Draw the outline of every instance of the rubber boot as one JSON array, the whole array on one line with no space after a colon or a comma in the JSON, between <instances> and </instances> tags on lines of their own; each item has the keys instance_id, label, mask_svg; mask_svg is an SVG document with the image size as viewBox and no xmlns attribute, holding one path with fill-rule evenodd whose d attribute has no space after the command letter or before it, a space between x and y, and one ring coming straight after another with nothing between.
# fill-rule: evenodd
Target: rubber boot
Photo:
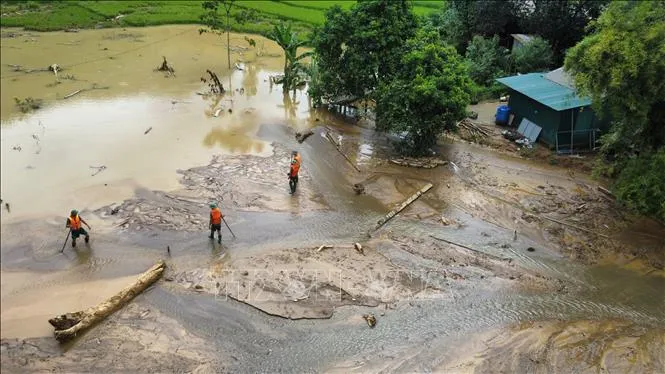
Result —
<instances>
[{"instance_id":1,"label":"rubber boot","mask_svg":"<svg viewBox=\"0 0 665 374\"><path fill-rule=\"evenodd\" d=\"M221 244L221 239L222 241L221 233L218 237L218 243Z\"/></svg>"},{"instance_id":2,"label":"rubber boot","mask_svg":"<svg viewBox=\"0 0 665 374\"><path fill-rule=\"evenodd\" d=\"M214 239L214 230L211 230L211 234L209 235L209 239Z\"/></svg>"},{"instance_id":3,"label":"rubber boot","mask_svg":"<svg viewBox=\"0 0 665 374\"><path fill-rule=\"evenodd\" d=\"M74 239L72 239L72 247L76 247L76 240Z\"/></svg>"},{"instance_id":4,"label":"rubber boot","mask_svg":"<svg viewBox=\"0 0 665 374\"><path fill-rule=\"evenodd\" d=\"M85 239L85 243L89 243L90 238L89 235L86 235L84 241Z\"/></svg>"}]
</instances>

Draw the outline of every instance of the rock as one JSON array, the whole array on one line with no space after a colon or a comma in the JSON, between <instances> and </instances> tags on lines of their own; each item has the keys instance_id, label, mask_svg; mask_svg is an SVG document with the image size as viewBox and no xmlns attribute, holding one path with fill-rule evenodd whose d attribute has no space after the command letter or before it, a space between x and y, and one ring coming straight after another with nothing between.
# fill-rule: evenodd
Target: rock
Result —
<instances>
[{"instance_id":1,"label":"rock","mask_svg":"<svg viewBox=\"0 0 665 374\"><path fill-rule=\"evenodd\" d=\"M197 290L202 290L203 288L204 287L200 285L198 284L193 287Z\"/></svg>"},{"instance_id":2,"label":"rock","mask_svg":"<svg viewBox=\"0 0 665 374\"><path fill-rule=\"evenodd\" d=\"M249 274L249 272L247 271L243 271L242 274L244 276L248 276Z\"/></svg>"},{"instance_id":3,"label":"rock","mask_svg":"<svg viewBox=\"0 0 665 374\"><path fill-rule=\"evenodd\" d=\"M527 251L532 252L536 251L535 250L535 248L531 247L529 247L528 246Z\"/></svg>"}]
</instances>

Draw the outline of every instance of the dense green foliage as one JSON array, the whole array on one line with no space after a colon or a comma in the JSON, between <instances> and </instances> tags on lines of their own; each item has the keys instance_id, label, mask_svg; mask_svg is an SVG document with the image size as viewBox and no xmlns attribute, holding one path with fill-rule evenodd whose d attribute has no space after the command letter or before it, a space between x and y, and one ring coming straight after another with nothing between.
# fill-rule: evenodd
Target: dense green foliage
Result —
<instances>
[{"instance_id":1,"label":"dense green foliage","mask_svg":"<svg viewBox=\"0 0 665 374\"><path fill-rule=\"evenodd\" d=\"M400 60L399 68L394 77L381 83L377 93L377 129L387 131L406 132L404 140L401 144L403 152L414 155L423 155L428 153L430 147L434 146L441 131L445 129L452 129L456 121L464 117L471 93L471 83L464 63L453 47L442 44L437 34L422 31L407 43L407 51Z\"/></svg>"},{"instance_id":2,"label":"dense green foliage","mask_svg":"<svg viewBox=\"0 0 665 374\"><path fill-rule=\"evenodd\" d=\"M320 74L318 78L320 85L313 93L320 92L326 100L334 100L344 97L364 98L371 97L380 81L388 79L394 75L407 39L415 35L417 24L416 19L410 9L408 1L376 0L357 3L348 12L340 7L333 7L326 14L326 22L316 33L313 42ZM322 98L314 96L315 101Z\"/></svg>"},{"instance_id":3,"label":"dense green foliage","mask_svg":"<svg viewBox=\"0 0 665 374\"><path fill-rule=\"evenodd\" d=\"M466 60L469 70L469 74L472 80L477 84L485 86L490 86L494 84L494 79L503 76L509 68L509 53L507 49L499 45L499 39L496 35L491 38L485 38L481 36L474 36L466 51Z\"/></svg>"},{"instance_id":4,"label":"dense green foliage","mask_svg":"<svg viewBox=\"0 0 665 374\"><path fill-rule=\"evenodd\" d=\"M610 0L571 0L563 1L541 0L533 0L533 2L518 1L515 9L520 28L525 33L538 35L547 40L552 47L554 61L558 64L562 62L567 49L573 46L582 39L585 34L585 29L589 22L597 18Z\"/></svg>"},{"instance_id":5,"label":"dense green foliage","mask_svg":"<svg viewBox=\"0 0 665 374\"><path fill-rule=\"evenodd\" d=\"M553 53L550 44L545 40L539 37L534 37L533 39L519 48L513 50L512 55L513 64L516 72L523 73L547 71L552 67L553 57Z\"/></svg>"},{"instance_id":6,"label":"dense green foliage","mask_svg":"<svg viewBox=\"0 0 665 374\"><path fill-rule=\"evenodd\" d=\"M304 46L308 42L300 38L297 33L293 31L291 24L280 23L279 25L275 25L274 29L268 34L268 38L274 41L283 49L285 54L284 75L282 79L283 93L287 94L290 89L295 89L298 82L298 77L300 73L304 73L305 69L301 60L310 56L313 52L306 52L298 55L298 49Z\"/></svg>"},{"instance_id":7,"label":"dense green foliage","mask_svg":"<svg viewBox=\"0 0 665 374\"><path fill-rule=\"evenodd\" d=\"M665 221L665 148L662 148L656 153L630 158L626 163L613 188L618 198L631 208L639 212L657 217Z\"/></svg>"},{"instance_id":8,"label":"dense green foliage","mask_svg":"<svg viewBox=\"0 0 665 374\"><path fill-rule=\"evenodd\" d=\"M662 155L665 144L665 57L665 3L632 1L628 2L612 2L593 26L595 31L567 53L565 67L574 76L576 84L581 92L592 97L595 110L604 115L609 115L613 122L610 133L602 137L602 151L610 162L609 169L614 175L618 175L617 192L626 203L646 213L656 213L663 203L662 190L644 188L645 181L662 181L662 173L665 168Z\"/></svg>"}]
</instances>

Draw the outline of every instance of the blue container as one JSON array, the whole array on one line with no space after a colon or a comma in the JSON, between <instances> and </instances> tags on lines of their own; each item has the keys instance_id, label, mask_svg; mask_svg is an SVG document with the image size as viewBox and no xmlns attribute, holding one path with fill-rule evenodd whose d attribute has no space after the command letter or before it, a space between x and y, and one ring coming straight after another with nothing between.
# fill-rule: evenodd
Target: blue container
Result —
<instances>
[{"instance_id":1,"label":"blue container","mask_svg":"<svg viewBox=\"0 0 665 374\"><path fill-rule=\"evenodd\" d=\"M502 125L507 125L509 120L510 108L506 105L502 105L497 108L495 119L496 123Z\"/></svg>"}]
</instances>

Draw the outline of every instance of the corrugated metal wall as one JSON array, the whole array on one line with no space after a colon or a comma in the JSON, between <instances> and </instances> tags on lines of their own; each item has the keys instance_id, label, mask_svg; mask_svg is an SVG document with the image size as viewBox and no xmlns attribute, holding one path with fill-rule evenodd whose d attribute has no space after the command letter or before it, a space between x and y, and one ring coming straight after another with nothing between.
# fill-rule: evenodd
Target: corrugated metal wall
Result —
<instances>
[{"instance_id":1,"label":"corrugated metal wall","mask_svg":"<svg viewBox=\"0 0 665 374\"><path fill-rule=\"evenodd\" d=\"M563 112L558 112L520 93L513 90L510 95L509 103L508 104L511 109L511 113L515 115L513 124L516 128L524 117L541 127L542 131L538 140L551 146L554 146L556 139L556 135ZM570 111L566 111L570 115Z\"/></svg>"}]
</instances>

